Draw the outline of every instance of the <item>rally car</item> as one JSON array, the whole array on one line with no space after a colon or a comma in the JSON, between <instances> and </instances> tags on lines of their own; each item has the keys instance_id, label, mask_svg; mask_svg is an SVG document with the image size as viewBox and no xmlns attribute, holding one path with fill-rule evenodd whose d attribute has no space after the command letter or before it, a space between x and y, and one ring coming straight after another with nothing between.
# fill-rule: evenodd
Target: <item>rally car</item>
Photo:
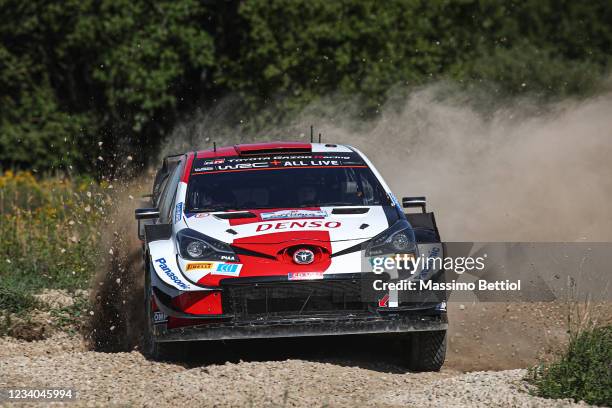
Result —
<instances>
[{"instance_id":1,"label":"rally car","mask_svg":"<svg viewBox=\"0 0 612 408\"><path fill-rule=\"evenodd\" d=\"M145 263L145 351L152 359L163 359L178 342L283 337L390 333L401 344L401 360L409 369L421 371L438 370L444 362L447 324L445 297L424 295L417 291L381 290L381 283L402 280L443 280L443 271L430 267L406 268L374 272L372 259L400 254L413 257L423 254L441 256L443 249L433 214L427 213L423 196L404 198L400 204L371 162L357 148L338 144L278 142L237 145L190 152L165 158L153 184L150 207L136 210ZM404 213L403 207L415 207L422 212Z\"/></svg>"}]
</instances>

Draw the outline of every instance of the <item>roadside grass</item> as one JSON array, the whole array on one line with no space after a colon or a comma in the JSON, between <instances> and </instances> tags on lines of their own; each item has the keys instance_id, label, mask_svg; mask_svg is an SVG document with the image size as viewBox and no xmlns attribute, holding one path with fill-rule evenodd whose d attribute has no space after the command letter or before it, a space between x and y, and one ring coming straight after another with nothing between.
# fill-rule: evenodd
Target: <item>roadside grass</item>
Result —
<instances>
[{"instance_id":1,"label":"roadside grass","mask_svg":"<svg viewBox=\"0 0 612 408\"><path fill-rule=\"evenodd\" d=\"M0 281L0 309L15 314L21 314L38 306L39 302L35 298L25 287L17 282L15 282L13 277L3 278Z\"/></svg>"},{"instance_id":2,"label":"roadside grass","mask_svg":"<svg viewBox=\"0 0 612 408\"><path fill-rule=\"evenodd\" d=\"M31 310L41 306L39 301L26 289L22 285L16 284L10 278L6 279L2 278L0 281L0 336L10 334L16 317L23 317Z\"/></svg>"},{"instance_id":3,"label":"roadside grass","mask_svg":"<svg viewBox=\"0 0 612 408\"><path fill-rule=\"evenodd\" d=\"M73 297L74 303L68 306L51 308L50 314L53 319L54 325L57 329L72 335L78 334L79 328L81 328L87 316L85 312L89 307L88 299L82 296L76 295Z\"/></svg>"},{"instance_id":4,"label":"roadside grass","mask_svg":"<svg viewBox=\"0 0 612 408\"><path fill-rule=\"evenodd\" d=\"M541 365L532 369L530 373L530 381L536 386L535 395L547 398L570 398L576 401L584 401L590 404L604 406L612 406L612 325L585 330L571 338L567 349L559 360L547 365Z\"/></svg>"},{"instance_id":5,"label":"roadside grass","mask_svg":"<svg viewBox=\"0 0 612 408\"><path fill-rule=\"evenodd\" d=\"M7 171L0 175L0 327L9 327L11 316L25 317L30 310L45 307L33 295L44 289L62 289L72 293L79 289L87 289L101 256L99 246L101 238L101 227L111 202L108 183L99 183L87 178L77 178L69 179L56 177L36 178L32 173ZM58 324L63 325L67 320L78 318L86 300L75 298L75 306L61 311L50 311L60 317Z\"/></svg>"},{"instance_id":6,"label":"roadside grass","mask_svg":"<svg viewBox=\"0 0 612 408\"><path fill-rule=\"evenodd\" d=\"M577 402L584 401L590 404L601 406L612 406L612 327L607 319L608 323L603 323L596 312L597 308L587 299L581 301L576 298L576 283L572 280L568 285L567 314L566 319L569 342L566 348L554 362L544 363L530 369L526 379L534 386L532 393L541 397L555 399L571 399Z\"/></svg>"}]
</instances>

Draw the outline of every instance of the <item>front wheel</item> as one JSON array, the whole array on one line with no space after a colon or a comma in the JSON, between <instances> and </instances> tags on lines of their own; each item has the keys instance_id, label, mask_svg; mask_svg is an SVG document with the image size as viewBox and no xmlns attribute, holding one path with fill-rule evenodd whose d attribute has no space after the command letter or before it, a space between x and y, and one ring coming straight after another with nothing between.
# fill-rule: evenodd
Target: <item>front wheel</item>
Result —
<instances>
[{"instance_id":1,"label":"front wheel","mask_svg":"<svg viewBox=\"0 0 612 408\"><path fill-rule=\"evenodd\" d=\"M152 298L152 292L150 276L150 271L146 271L144 287L144 297L145 301L144 308L145 320L142 347L143 354L148 358L155 361L172 360L174 356L171 343L156 342L153 327Z\"/></svg>"},{"instance_id":2,"label":"front wheel","mask_svg":"<svg viewBox=\"0 0 612 408\"><path fill-rule=\"evenodd\" d=\"M443 364L445 359L447 343L447 330L440 330L438 331L433 331L415 332L408 335L401 341L402 353L404 357L404 364L409 370L418 372L431 371L439 371Z\"/></svg>"}]
</instances>

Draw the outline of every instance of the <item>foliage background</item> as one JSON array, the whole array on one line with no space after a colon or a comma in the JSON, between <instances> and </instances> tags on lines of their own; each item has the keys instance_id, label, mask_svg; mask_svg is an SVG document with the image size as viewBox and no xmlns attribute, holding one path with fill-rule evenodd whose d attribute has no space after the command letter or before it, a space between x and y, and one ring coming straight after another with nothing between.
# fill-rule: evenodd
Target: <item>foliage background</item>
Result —
<instances>
[{"instance_id":1,"label":"foliage background","mask_svg":"<svg viewBox=\"0 0 612 408\"><path fill-rule=\"evenodd\" d=\"M70 180L55 178L36 179L30 172L13 173L9 170L0 176L0 311L20 312L35 306L32 294L45 288L73 290L86 288L102 256L98 248L101 241L100 225L111 212L112 196L112 185L105 181L99 183L86 176Z\"/></svg>"},{"instance_id":2,"label":"foliage background","mask_svg":"<svg viewBox=\"0 0 612 408\"><path fill-rule=\"evenodd\" d=\"M264 125L285 122L306 105L331 93L360 99L362 108L357 114L366 118L375 116L393 88L399 85L409 88L442 79L457 81L466 87L485 86L502 98L520 94L546 99L570 95L584 96L593 93L610 69L612 42L612 1L535 0L516 1L488 0L339 0L293 0L207 1L185 0L69 0L61 2L0 0L0 167L4 169L31 169L36 172L63 171L93 174L112 173L117 159L132 155L134 165L142 165L179 120L194 110L212 106L227 95L237 96L240 102L233 115L236 124L257 133Z\"/></svg>"},{"instance_id":3,"label":"foliage background","mask_svg":"<svg viewBox=\"0 0 612 408\"><path fill-rule=\"evenodd\" d=\"M288 122L309 104L333 104L338 99L358 102L338 105L361 119L374 119L385 102L405 90L443 80L470 89L483 89L499 101L524 95L535 101L590 96L607 85L612 59L612 2L608 0L247 0L64 0L60 2L0 0L0 269L0 334L16 335L10 319L42 306L33 294L44 289L67 289L77 300L76 291L87 287L95 270L109 258L114 259L100 232L112 211L114 172L127 166L136 169L156 160L160 145L187 116L212 108L221 110L229 99L230 128L256 134ZM611 405L610 376L611 330L609 326L572 337L568 351L559 361L533 371L538 395ZM82 298L65 310L50 310L61 326L78 326L83 317L94 313ZM119 288L121 278L110 282Z\"/></svg>"}]
</instances>

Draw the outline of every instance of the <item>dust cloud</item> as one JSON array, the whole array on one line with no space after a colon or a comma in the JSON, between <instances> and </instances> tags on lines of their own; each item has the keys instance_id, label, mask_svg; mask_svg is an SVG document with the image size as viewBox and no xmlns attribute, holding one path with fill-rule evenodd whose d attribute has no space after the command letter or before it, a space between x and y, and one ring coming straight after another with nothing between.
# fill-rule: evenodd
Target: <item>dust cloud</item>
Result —
<instances>
[{"instance_id":1,"label":"dust cloud","mask_svg":"<svg viewBox=\"0 0 612 408\"><path fill-rule=\"evenodd\" d=\"M142 176L128 182L116 182L115 200L109 216L101 230L102 236L100 247L100 261L91 283L90 298L93 313L90 317L84 329L84 334L89 346L92 350L110 352L127 351L139 346L144 328L144 266L140 241L137 235L137 225L134 218L134 208L148 206L139 200L140 195L145 194L150 187L152 182L148 176Z\"/></svg>"},{"instance_id":2,"label":"dust cloud","mask_svg":"<svg viewBox=\"0 0 612 408\"><path fill-rule=\"evenodd\" d=\"M200 112L176 127L164 149L164 153L211 147L213 140L219 145L266 140L309 140L308 129L312 123L316 132L322 132L324 142L350 144L364 152L380 171L398 197L426 195L430 210L435 211L443 239L449 241L604 241L612 239L612 128L612 92L586 100L566 100L554 103L538 104L526 98L498 102L493 96L480 92L467 92L445 82L393 97L380 110L378 118L372 121L355 121L355 112L359 111L358 103L327 98L309 106L289 125L250 134L241 127L227 125L235 121L235 99L224 100L208 112Z\"/></svg>"},{"instance_id":3,"label":"dust cloud","mask_svg":"<svg viewBox=\"0 0 612 408\"><path fill-rule=\"evenodd\" d=\"M357 147L371 159L398 197L426 195L429 209L435 212L443 241L605 241L612 240L612 135L612 92L584 100L571 100L542 104L526 99L497 101L493 96L467 92L447 84L435 84L390 98L375 120L355 120L359 102L326 98L309 106L289 124L250 134L235 116L236 98L227 98L211 109L197 113L177 125L160 152L160 160L163 155L223 145L271 140L309 140L308 129L312 123L327 143L345 143ZM142 266L133 213L136 202L123 200L117 206L116 215L108 227L105 251L112 246L114 253L101 267L94 283L95 316L92 320L92 343L96 349L114 351L129 349L137 344L142 328ZM463 369L512 367L534 362L536 356L517 350L508 351L507 360L491 359L486 353L496 354L487 344L505 344L505 340L492 335L497 331L493 323L514 319L519 323L552 314L520 305L493 305L482 315L465 311L454 305L449 311L452 321L449 357L452 366ZM555 339L543 342L540 325L523 334L524 325L503 336L514 335L522 350L562 343L565 333L560 315L545 337ZM150 189L150 180L132 184L126 191ZM482 361L461 362L459 356L482 353ZM472 330L483 325L490 326L479 339L472 338Z\"/></svg>"}]
</instances>

